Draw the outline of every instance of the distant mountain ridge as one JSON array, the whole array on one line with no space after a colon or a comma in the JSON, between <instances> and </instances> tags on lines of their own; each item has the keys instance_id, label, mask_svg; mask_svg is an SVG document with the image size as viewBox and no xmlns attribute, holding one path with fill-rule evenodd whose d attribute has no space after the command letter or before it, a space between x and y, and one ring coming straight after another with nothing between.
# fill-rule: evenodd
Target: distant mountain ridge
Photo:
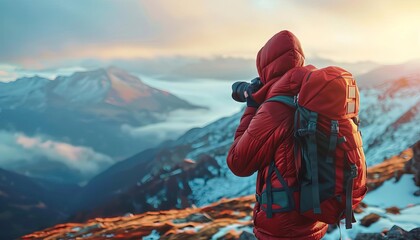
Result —
<instances>
[{"instance_id":1,"label":"distant mountain ridge","mask_svg":"<svg viewBox=\"0 0 420 240\"><path fill-rule=\"evenodd\" d=\"M158 140L147 137L134 137L124 130L124 126L132 126L136 128L154 123L162 122L166 120L170 112L180 109L193 110L201 107L189 103L168 92L151 87L142 82L138 77L132 75L121 69L114 67L83 72L77 72L69 76L59 76L52 80L37 76L21 78L13 82L0 83L0 129L11 134L17 133L32 141L42 138L46 147L54 142L65 143L84 148L113 159L123 159L139 151L155 145ZM87 176L83 176L79 171L70 170L59 162L54 162L49 159L23 159L27 161L13 163L13 167L3 166L4 168L22 173L31 173L30 176L43 177L58 177L62 180L69 182L77 182L86 181ZM72 157L73 153L66 149L61 149L61 155ZM39 168L39 162L49 166L44 169ZM101 171L110 165L100 165Z\"/></svg>"},{"instance_id":2,"label":"distant mountain ridge","mask_svg":"<svg viewBox=\"0 0 420 240\"><path fill-rule=\"evenodd\" d=\"M382 84L391 82L397 79L404 78L420 78L420 59L416 59L418 60L414 60L404 63L400 64L379 66L368 72L364 74L357 75L356 79L360 87L364 88L367 87L374 87Z\"/></svg>"},{"instance_id":3,"label":"distant mountain ridge","mask_svg":"<svg viewBox=\"0 0 420 240\"><path fill-rule=\"evenodd\" d=\"M0 106L3 110L7 109L28 108L33 110L44 111L49 107L79 109L96 114L107 116L113 114L118 115L117 109L128 111L146 111L156 113L163 113L180 108L189 109L197 107L167 92L153 88L145 84L138 78L121 69L114 67L110 67L105 69L100 69L84 72L77 72L69 76L58 76L53 80L49 80L38 76L21 78L13 82L5 83L0 83ZM105 108L101 111L90 109L94 107ZM142 123L140 118L137 123Z\"/></svg>"}]
</instances>

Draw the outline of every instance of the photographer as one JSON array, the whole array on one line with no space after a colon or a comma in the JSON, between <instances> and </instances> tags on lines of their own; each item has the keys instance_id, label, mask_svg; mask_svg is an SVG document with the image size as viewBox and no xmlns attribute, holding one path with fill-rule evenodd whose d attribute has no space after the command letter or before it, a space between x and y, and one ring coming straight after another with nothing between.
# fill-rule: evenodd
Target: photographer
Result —
<instances>
[{"instance_id":1,"label":"photographer","mask_svg":"<svg viewBox=\"0 0 420 240\"><path fill-rule=\"evenodd\" d=\"M275 102L264 102L269 98L278 95L294 96L298 94L300 87L305 75L315 67L311 66L304 66L304 55L298 39L290 31L281 31L272 37L258 53L256 62L259 78L254 79L251 84L243 83L234 83L232 96L235 100L246 102L247 106L235 134L233 143L228 154L227 163L232 172L238 176L249 176L258 171L256 187L257 203L255 204L253 217L255 234L258 239L322 239L327 229L327 224L307 218L299 213L298 168L294 155L294 109L286 104ZM280 199L268 200L264 198L264 192L272 189L287 189L293 197L291 202ZM283 184L276 175L279 171L283 179Z\"/></svg>"}]
</instances>

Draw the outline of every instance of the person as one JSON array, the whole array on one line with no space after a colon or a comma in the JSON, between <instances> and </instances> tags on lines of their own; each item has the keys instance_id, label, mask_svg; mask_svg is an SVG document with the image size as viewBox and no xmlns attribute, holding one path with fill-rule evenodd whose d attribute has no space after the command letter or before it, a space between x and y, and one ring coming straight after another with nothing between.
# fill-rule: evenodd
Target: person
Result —
<instances>
[{"instance_id":1,"label":"person","mask_svg":"<svg viewBox=\"0 0 420 240\"><path fill-rule=\"evenodd\" d=\"M304 54L300 43L296 36L289 31L284 30L276 34L262 47L257 56L256 63L258 72L262 85L259 89L250 87L251 91L245 92L247 105L234 136L234 140L227 157L228 168L237 176L249 176L258 170L256 185L256 194L260 195L267 188L267 178L271 188L283 188L274 171L269 171L270 162L274 161L274 165L279 171L288 186L293 190L297 185L297 167L294 160L294 109L282 103L264 101L276 95L285 95L294 96L298 94L304 75L314 67L310 65L304 67ZM328 228L328 224L307 218L299 213L299 191L293 191L294 207L291 211L275 212L270 216L264 211L263 202L256 201L253 214L254 234L259 239L320 239L324 236ZM273 201L273 209L282 208ZM270 176L266 175L271 172Z\"/></svg>"}]
</instances>

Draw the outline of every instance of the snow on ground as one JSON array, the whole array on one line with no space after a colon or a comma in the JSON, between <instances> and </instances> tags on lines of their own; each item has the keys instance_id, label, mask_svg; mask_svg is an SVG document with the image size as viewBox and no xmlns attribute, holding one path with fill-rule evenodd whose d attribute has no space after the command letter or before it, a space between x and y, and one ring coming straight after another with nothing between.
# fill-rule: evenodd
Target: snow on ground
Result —
<instances>
[{"instance_id":1,"label":"snow on ground","mask_svg":"<svg viewBox=\"0 0 420 240\"><path fill-rule=\"evenodd\" d=\"M407 231L409 231L417 227L420 227L420 197L416 197L412 194L419 189L415 185L412 179L414 175L408 174L404 174L398 182L393 179L386 181L382 186L375 190L368 193L363 202L367 203L368 207L361 214L354 214L357 221L354 225L352 229L346 230L344 224L343 220L341 224L341 229L342 239L355 239L358 233L376 233L391 229L395 224ZM382 217L378 221L367 227L360 225L360 219L371 213L377 214ZM335 240L340 238L340 231L337 229L331 233L326 235L323 239L328 240ZM401 214L396 214L386 213L385 208L391 207L395 206L405 209L400 210Z\"/></svg>"},{"instance_id":2,"label":"snow on ground","mask_svg":"<svg viewBox=\"0 0 420 240\"><path fill-rule=\"evenodd\" d=\"M413 181L413 175L409 174L404 174L398 182L393 179L386 181L382 186L375 190L369 192L363 201L369 206L375 206L383 208L394 206L401 208L404 208L412 204L420 204L420 198L413 195L414 192L418 190Z\"/></svg>"},{"instance_id":3,"label":"snow on ground","mask_svg":"<svg viewBox=\"0 0 420 240\"><path fill-rule=\"evenodd\" d=\"M142 240L158 240L160 237L159 233L155 230L153 230L150 234L150 235L143 237Z\"/></svg>"},{"instance_id":4,"label":"snow on ground","mask_svg":"<svg viewBox=\"0 0 420 240\"><path fill-rule=\"evenodd\" d=\"M234 224L229 226L221 228L220 228L218 232L212 236L211 240L223 239L223 235L224 236L231 230L235 230L236 232L240 232L245 231L251 233L253 233L253 229L252 227L244 226L240 224Z\"/></svg>"}]
</instances>

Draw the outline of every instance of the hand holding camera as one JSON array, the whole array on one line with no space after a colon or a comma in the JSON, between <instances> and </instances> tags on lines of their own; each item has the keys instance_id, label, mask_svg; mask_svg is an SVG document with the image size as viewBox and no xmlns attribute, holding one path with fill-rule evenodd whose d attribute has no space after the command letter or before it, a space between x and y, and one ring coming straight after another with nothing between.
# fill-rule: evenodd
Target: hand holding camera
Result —
<instances>
[{"instance_id":1,"label":"hand holding camera","mask_svg":"<svg viewBox=\"0 0 420 240\"><path fill-rule=\"evenodd\" d=\"M247 106L249 107L253 107L258 108L259 104L252 98L252 94L258 91L262 86L262 82L261 82L259 77L257 77L252 80L251 79L251 83L243 82L235 82L232 86L232 97L235 101L242 102L247 102Z\"/></svg>"}]
</instances>

